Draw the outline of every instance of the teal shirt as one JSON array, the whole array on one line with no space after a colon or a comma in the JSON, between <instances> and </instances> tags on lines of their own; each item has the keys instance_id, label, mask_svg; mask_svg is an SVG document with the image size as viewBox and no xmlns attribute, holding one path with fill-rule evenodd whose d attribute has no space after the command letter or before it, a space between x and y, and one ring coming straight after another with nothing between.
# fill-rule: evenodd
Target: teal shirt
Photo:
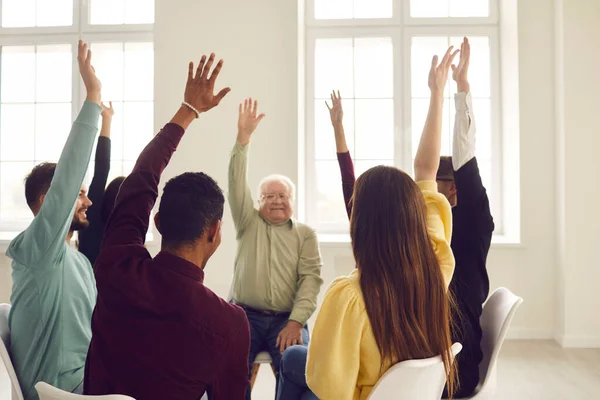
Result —
<instances>
[{"instance_id":1,"label":"teal shirt","mask_svg":"<svg viewBox=\"0 0 600 400\"><path fill-rule=\"evenodd\" d=\"M29 227L11 242L6 253L12 260L12 276L13 284L11 298L12 307L9 317L9 324L11 331L11 356L25 399L39 399L34 385L41 380L64 390L72 391L82 382L86 357L91 335L91 318L97 295L93 271L88 259L65 242L72 220L76 201L87 170L96 134L101 108L97 104L86 102L74 123L56 168L52 182L39 212Z\"/></svg>"}]
</instances>

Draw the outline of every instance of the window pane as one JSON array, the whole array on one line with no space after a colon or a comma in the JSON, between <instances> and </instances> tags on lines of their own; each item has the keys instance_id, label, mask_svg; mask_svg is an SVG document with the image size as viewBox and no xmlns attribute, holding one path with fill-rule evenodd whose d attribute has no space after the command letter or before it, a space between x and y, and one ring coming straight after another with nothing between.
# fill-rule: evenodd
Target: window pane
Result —
<instances>
[{"instance_id":1,"label":"window pane","mask_svg":"<svg viewBox=\"0 0 600 400\"><path fill-rule=\"evenodd\" d=\"M36 0L2 0L2 27L31 27L35 26L36 12Z\"/></svg>"},{"instance_id":2,"label":"window pane","mask_svg":"<svg viewBox=\"0 0 600 400\"><path fill-rule=\"evenodd\" d=\"M413 37L411 48L411 89L412 97L425 98L430 98L430 91L428 85L428 77L433 56L436 55L441 59L447 50L449 45L449 41L447 37L425 36L423 37ZM448 96L448 88L446 88L445 96Z\"/></svg>"},{"instance_id":3,"label":"window pane","mask_svg":"<svg viewBox=\"0 0 600 400\"><path fill-rule=\"evenodd\" d=\"M388 160L357 160L355 163L355 174L357 178L369 169L380 165L393 166L395 162L390 159Z\"/></svg>"},{"instance_id":4,"label":"window pane","mask_svg":"<svg viewBox=\"0 0 600 400\"><path fill-rule=\"evenodd\" d=\"M449 13L449 0L410 0L410 13L411 17L416 18L439 18L448 17ZM476 0L479 1L486 1L484 0Z\"/></svg>"},{"instance_id":5,"label":"window pane","mask_svg":"<svg viewBox=\"0 0 600 400\"><path fill-rule=\"evenodd\" d=\"M353 42L352 38L341 38L337 39L320 39L316 40L315 49L315 97L320 98L328 98L332 90L340 90L342 94L348 97L354 93L352 64L353 66Z\"/></svg>"},{"instance_id":6,"label":"window pane","mask_svg":"<svg viewBox=\"0 0 600 400\"><path fill-rule=\"evenodd\" d=\"M3 161L25 161L34 159L34 124L35 106L32 104L3 104L0 109L0 159Z\"/></svg>"},{"instance_id":7,"label":"window pane","mask_svg":"<svg viewBox=\"0 0 600 400\"><path fill-rule=\"evenodd\" d=\"M37 0L37 26L69 26L73 24L73 0Z\"/></svg>"},{"instance_id":8,"label":"window pane","mask_svg":"<svg viewBox=\"0 0 600 400\"><path fill-rule=\"evenodd\" d=\"M315 102L315 158L318 160L337 160L334 130L332 126L329 112L325 104L325 99L317 99ZM350 153L353 154L354 144L354 101L342 99L342 104L344 112L343 122L346 140ZM328 102L331 107L331 100L327 99Z\"/></svg>"},{"instance_id":9,"label":"window pane","mask_svg":"<svg viewBox=\"0 0 600 400\"><path fill-rule=\"evenodd\" d=\"M412 143L412 154L414 159L416 155L423 129L429 107L429 99L412 99L411 104L411 127L412 135L411 139ZM451 103L447 98L444 103L444 107L442 121L442 140L441 155L451 155L451 142L452 140L450 124Z\"/></svg>"},{"instance_id":10,"label":"window pane","mask_svg":"<svg viewBox=\"0 0 600 400\"><path fill-rule=\"evenodd\" d=\"M135 161L143 149L148 143L153 136L154 131L153 102L126 102L124 105L124 110L123 114L124 122L123 149L123 159L127 161Z\"/></svg>"},{"instance_id":11,"label":"window pane","mask_svg":"<svg viewBox=\"0 0 600 400\"><path fill-rule=\"evenodd\" d=\"M489 17L489 0L450 0L449 17Z\"/></svg>"},{"instance_id":12,"label":"window pane","mask_svg":"<svg viewBox=\"0 0 600 400\"><path fill-rule=\"evenodd\" d=\"M411 12L410 13L412 18L423 18L474 17L489 17L489 0L411 0L410 5Z\"/></svg>"},{"instance_id":13,"label":"window pane","mask_svg":"<svg viewBox=\"0 0 600 400\"><path fill-rule=\"evenodd\" d=\"M33 216L27 205L25 197L24 182L25 177L30 173L33 167L33 163L29 162L2 162L0 165L0 219L3 221L18 221L32 219Z\"/></svg>"},{"instance_id":14,"label":"window pane","mask_svg":"<svg viewBox=\"0 0 600 400\"><path fill-rule=\"evenodd\" d=\"M71 103L59 103L57 104L36 104L35 121L35 157L36 161L57 161L59 158L71 128Z\"/></svg>"},{"instance_id":15,"label":"window pane","mask_svg":"<svg viewBox=\"0 0 600 400\"><path fill-rule=\"evenodd\" d=\"M125 43L124 64L124 99L131 101L152 101L154 88L154 60L153 43Z\"/></svg>"},{"instance_id":16,"label":"window pane","mask_svg":"<svg viewBox=\"0 0 600 400\"><path fill-rule=\"evenodd\" d=\"M492 140L491 117L491 101L488 99L473 99L473 113L476 126L476 154L478 158L487 159L492 159Z\"/></svg>"},{"instance_id":17,"label":"window pane","mask_svg":"<svg viewBox=\"0 0 600 400\"><path fill-rule=\"evenodd\" d=\"M72 57L70 45L52 45L48 46L38 46L37 50L36 67L36 102L70 102L72 95Z\"/></svg>"},{"instance_id":18,"label":"window pane","mask_svg":"<svg viewBox=\"0 0 600 400\"><path fill-rule=\"evenodd\" d=\"M124 22L127 24L149 24L154 23L154 0L125 0L125 18Z\"/></svg>"},{"instance_id":19,"label":"window pane","mask_svg":"<svg viewBox=\"0 0 600 400\"><path fill-rule=\"evenodd\" d=\"M124 0L91 0L90 13L90 24L98 24L105 25L124 24L125 8Z\"/></svg>"},{"instance_id":20,"label":"window pane","mask_svg":"<svg viewBox=\"0 0 600 400\"><path fill-rule=\"evenodd\" d=\"M344 202L341 179L341 175L337 161L316 161L317 181L317 220L322 224L342 223L348 220Z\"/></svg>"},{"instance_id":21,"label":"window pane","mask_svg":"<svg viewBox=\"0 0 600 400\"><path fill-rule=\"evenodd\" d=\"M384 38L359 38L355 39L354 48L354 66L355 98L391 98L393 95L393 47L391 38L386 37Z\"/></svg>"},{"instance_id":22,"label":"window pane","mask_svg":"<svg viewBox=\"0 0 600 400\"><path fill-rule=\"evenodd\" d=\"M393 14L392 0L354 0L354 18L391 18Z\"/></svg>"},{"instance_id":23,"label":"window pane","mask_svg":"<svg viewBox=\"0 0 600 400\"><path fill-rule=\"evenodd\" d=\"M351 19L353 16L353 6L352 1L346 0L314 0L315 4L315 19Z\"/></svg>"},{"instance_id":24,"label":"window pane","mask_svg":"<svg viewBox=\"0 0 600 400\"><path fill-rule=\"evenodd\" d=\"M356 144L355 155L357 159L394 159L394 116L393 111L394 103L392 99L386 100L355 100L356 138L355 137Z\"/></svg>"},{"instance_id":25,"label":"window pane","mask_svg":"<svg viewBox=\"0 0 600 400\"><path fill-rule=\"evenodd\" d=\"M3 103L18 102L35 102L35 50L34 46L11 46L9 47L2 47L1 74L1 98Z\"/></svg>"},{"instance_id":26,"label":"window pane","mask_svg":"<svg viewBox=\"0 0 600 400\"><path fill-rule=\"evenodd\" d=\"M102 89L103 99L107 101L123 101L124 73L124 60L123 43L93 43L92 46L94 66L102 82Z\"/></svg>"}]
</instances>

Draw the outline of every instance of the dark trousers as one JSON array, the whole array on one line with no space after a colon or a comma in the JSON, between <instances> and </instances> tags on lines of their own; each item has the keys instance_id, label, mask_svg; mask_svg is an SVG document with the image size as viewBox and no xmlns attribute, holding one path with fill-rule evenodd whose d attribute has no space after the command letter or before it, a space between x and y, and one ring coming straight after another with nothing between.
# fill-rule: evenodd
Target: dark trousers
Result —
<instances>
[{"instance_id":1,"label":"dark trousers","mask_svg":"<svg viewBox=\"0 0 600 400\"><path fill-rule=\"evenodd\" d=\"M286 326L289 318L289 313L273 315L268 315L243 307L248 319L251 333L251 340L249 354L249 373L251 373L255 358L262 351L266 351L270 354L276 375L276 379L278 383L278 373L280 366L282 355L279 349L276 345L277 338L279 334ZM307 325L302 330L303 345L306 346L309 341L309 335ZM245 395L247 400L251 400L251 390L249 387Z\"/></svg>"}]
</instances>

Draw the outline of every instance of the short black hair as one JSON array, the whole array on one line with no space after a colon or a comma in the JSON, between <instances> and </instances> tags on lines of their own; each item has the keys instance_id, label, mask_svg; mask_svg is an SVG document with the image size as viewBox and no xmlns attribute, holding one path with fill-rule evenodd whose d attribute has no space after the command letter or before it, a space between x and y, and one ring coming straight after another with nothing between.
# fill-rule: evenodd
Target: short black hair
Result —
<instances>
[{"instance_id":1,"label":"short black hair","mask_svg":"<svg viewBox=\"0 0 600 400\"><path fill-rule=\"evenodd\" d=\"M49 189L56 169L56 163L47 162L43 162L32 169L25 179L25 196L28 205L32 211L36 210L39 206L39 200L40 196L45 195Z\"/></svg>"},{"instance_id":2,"label":"short black hair","mask_svg":"<svg viewBox=\"0 0 600 400\"><path fill-rule=\"evenodd\" d=\"M454 171L452 161L452 156L440 156L440 162L436 177L437 180L446 181L454 181Z\"/></svg>"},{"instance_id":3,"label":"short black hair","mask_svg":"<svg viewBox=\"0 0 600 400\"><path fill-rule=\"evenodd\" d=\"M121 185L126 177L124 176L119 176L111 181L106 188L101 207L101 218L102 222L106 224L111 213L114 207L115 201Z\"/></svg>"},{"instance_id":4,"label":"short black hair","mask_svg":"<svg viewBox=\"0 0 600 400\"><path fill-rule=\"evenodd\" d=\"M160 231L164 246L176 248L191 243L200 238L211 224L222 219L225 199L222 191L215 180L203 173L197 173L187 172L169 180L165 185L159 207L159 217Z\"/></svg>"}]
</instances>

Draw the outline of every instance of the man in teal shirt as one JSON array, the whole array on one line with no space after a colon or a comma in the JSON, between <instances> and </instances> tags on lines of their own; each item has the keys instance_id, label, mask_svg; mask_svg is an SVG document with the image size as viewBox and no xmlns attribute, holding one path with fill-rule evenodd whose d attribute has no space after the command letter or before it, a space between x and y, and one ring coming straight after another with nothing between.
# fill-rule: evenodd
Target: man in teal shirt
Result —
<instances>
[{"instance_id":1,"label":"man in teal shirt","mask_svg":"<svg viewBox=\"0 0 600 400\"><path fill-rule=\"evenodd\" d=\"M12 260L12 273L13 285L11 297L12 308L9 317L9 324L11 331L11 356L26 400L39 398L33 385L41 381L71 392L82 392L83 373L88 348L91 337L91 318L96 300L96 289L93 271L87 258L69 245L73 231L83 229L88 225L85 211L91 204L82 185L90 159L100 114L101 86L91 65L91 54L87 45L80 41L78 51L79 70L87 91L86 100L73 126L57 165L46 163L36 166L26 180L26 195L28 204L35 216L30 226L12 241L6 253Z\"/></svg>"}]
</instances>

